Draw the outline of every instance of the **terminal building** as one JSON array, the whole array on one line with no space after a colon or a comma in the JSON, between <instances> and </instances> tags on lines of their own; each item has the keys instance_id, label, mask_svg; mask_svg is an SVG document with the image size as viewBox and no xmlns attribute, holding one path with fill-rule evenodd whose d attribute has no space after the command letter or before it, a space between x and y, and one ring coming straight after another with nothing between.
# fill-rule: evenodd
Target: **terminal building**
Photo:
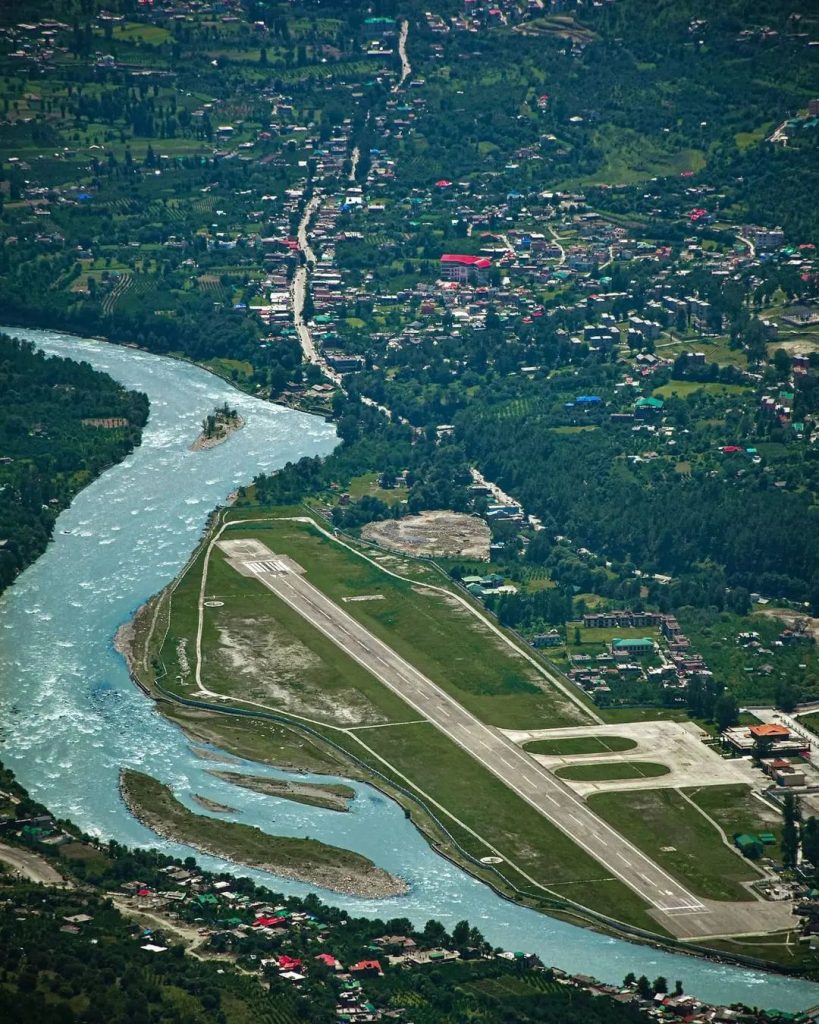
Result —
<instances>
[{"instance_id":1,"label":"terminal building","mask_svg":"<svg viewBox=\"0 0 819 1024\"><path fill-rule=\"evenodd\" d=\"M774 723L758 724L760 725L734 727L726 730L722 734L723 740L740 754L751 755L763 747L766 755L776 757L786 754L796 754L807 752L811 745L809 740L783 725Z\"/></svg>"}]
</instances>

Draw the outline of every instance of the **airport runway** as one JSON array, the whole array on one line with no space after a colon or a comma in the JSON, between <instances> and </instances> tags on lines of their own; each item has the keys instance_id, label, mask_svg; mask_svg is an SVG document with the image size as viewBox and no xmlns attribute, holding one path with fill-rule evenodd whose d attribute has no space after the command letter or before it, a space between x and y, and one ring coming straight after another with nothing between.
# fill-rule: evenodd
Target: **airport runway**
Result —
<instances>
[{"instance_id":1,"label":"airport runway","mask_svg":"<svg viewBox=\"0 0 819 1024\"><path fill-rule=\"evenodd\" d=\"M243 575L253 576L341 648L504 783L654 908L655 917L668 925L669 919L688 914L699 919L695 930L693 921L687 922L684 930L704 934L714 927L710 916L718 905L699 899L591 811L579 796L499 731L486 725L374 635L308 581L303 569L285 555L276 555L256 540L218 541L232 566Z\"/></svg>"}]
</instances>

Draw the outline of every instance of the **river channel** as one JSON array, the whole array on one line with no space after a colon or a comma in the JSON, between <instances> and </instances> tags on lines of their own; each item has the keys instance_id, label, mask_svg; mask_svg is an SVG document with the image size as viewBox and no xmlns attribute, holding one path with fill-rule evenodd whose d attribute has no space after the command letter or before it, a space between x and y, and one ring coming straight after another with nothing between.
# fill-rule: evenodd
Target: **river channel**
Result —
<instances>
[{"instance_id":1,"label":"river channel","mask_svg":"<svg viewBox=\"0 0 819 1024\"><path fill-rule=\"evenodd\" d=\"M176 575L198 541L210 510L242 483L300 457L328 454L336 443L334 428L320 419L253 399L196 366L130 349L47 331L0 328L35 342L47 352L84 360L150 397L151 413L141 447L86 488L59 518L53 543L0 600L0 755L34 796L90 833L133 845L152 845L181 857L194 853L206 868L229 870L231 865L159 838L132 817L118 795L118 772L124 766L142 769L169 784L188 807L205 814L191 798L196 793L236 809L235 819L278 834L312 837L358 851L411 884L407 896L383 901L353 899L319 891L322 898L355 914L387 918L406 916L419 926L433 916L449 926L466 917L496 946L539 953L545 963L617 983L629 972L684 980L686 990L710 1001L799 1010L819 1004L819 985L660 951L601 935L514 906L434 853L394 803L369 786L355 783L357 794L349 814L314 808L235 787L212 777L181 731L160 716L132 682L112 643L116 630L141 604ZM238 409L247 426L212 451L189 451L203 417L224 400ZM309 887L243 868L235 870L282 893L304 895ZM285 778L284 772L236 761L240 769Z\"/></svg>"}]
</instances>

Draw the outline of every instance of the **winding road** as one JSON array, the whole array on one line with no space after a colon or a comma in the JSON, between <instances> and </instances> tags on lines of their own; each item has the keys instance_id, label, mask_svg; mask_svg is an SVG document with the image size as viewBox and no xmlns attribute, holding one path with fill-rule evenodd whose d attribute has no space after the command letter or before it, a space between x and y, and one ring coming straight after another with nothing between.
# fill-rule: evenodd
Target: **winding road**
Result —
<instances>
[{"instance_id":1,"label":"winding road","mask_svg":"<svg viewBox=\"0 0 819 1024\"><path fill-rule=\"evenodd\" d=\"M397 92L403 87L404 83L411 73L412 68L408 58L406 46L407 42L409 27L408 19L403 19L401 25L399 33L398 46L399 55L401 60L401 76L398 83L393 88L392 92Z\"/></svg>"}]
</instances>

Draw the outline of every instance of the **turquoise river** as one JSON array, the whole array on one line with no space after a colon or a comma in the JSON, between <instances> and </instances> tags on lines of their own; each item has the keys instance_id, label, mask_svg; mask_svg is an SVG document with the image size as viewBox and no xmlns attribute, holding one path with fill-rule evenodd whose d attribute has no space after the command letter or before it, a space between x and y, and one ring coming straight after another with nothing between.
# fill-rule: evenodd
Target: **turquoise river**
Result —
<instances>
[{"instance_id":1,"label":"turquoise river","mask_svg":"<svg viewBox=\"0 0 819 1024\"><path fill-rule=\"evenodd\" d=\"M409 883L409 894L389 901L358 900L319 891L321 898L361 915L410 918L419 926L433 916L450 926L464 917L475 923L495 946L537 952L545 962L617 983L629 972L684 980L686 990L710 1001L797 1010L819 1005L819 985L637 945L555 920L506 902L481 883L434 853L393 802L368 785L355 784L357 798L349 815L309 807L230 786L207 773L208 763L193 751L184 734L157 713L152 702L134 686L112 642L118 627L147 599L175 576L197 543L210 510L240 484L302 456L328 454L336 443L334 428L322 420L248 397L198 367L138 351L52 332L6 328L7 332L31 339L48 352L84 360L151 398L151 413L141 447L86 488L59 519L52 545L0 599L0 739L3 759L33 795L92 834L134 845L153 845L181 857L196 852L156 837L129 814L118 793L118 773L123 765L141 769L168 783L186 804L203 813L191 799L194 792L237 809L236 819L278 834L313 837L358 851ZM247 425L222 445L205 452L189 451L204 415L225 400L238 408ZM258 872L235 869L278 891L304 895L307 887ZM211 857L198 856L205 867L231 870L233 866ZM256 765L244 765L257 773L283 778L284 773Z\"/></svg>"}]
</instances>

